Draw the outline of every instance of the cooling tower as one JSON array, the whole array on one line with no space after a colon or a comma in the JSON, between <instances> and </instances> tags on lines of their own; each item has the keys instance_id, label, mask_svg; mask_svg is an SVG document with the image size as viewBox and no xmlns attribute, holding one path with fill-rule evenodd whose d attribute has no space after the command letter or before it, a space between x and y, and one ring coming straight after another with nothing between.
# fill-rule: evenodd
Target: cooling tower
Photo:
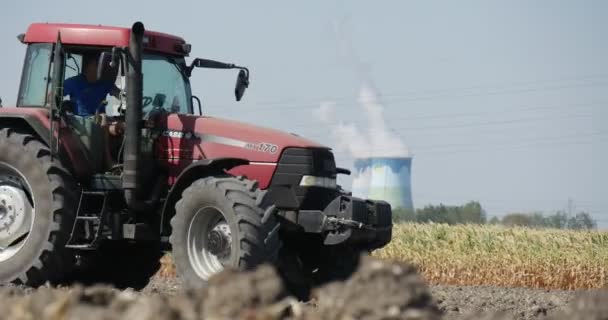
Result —
<instances>
[{"instance_id":1,"label":"cooling tower","mask_svg":"<svg viewBox=\"0 0 608 320\"><path fill-rule=\"evenodd\" d=\"M411 157L374 157L366 158L356 159L354 164L355 170L353 181L352 191L354 196L362 198L368 198L374 200L384 200L391 204L392 208L396 208L413 209L413 205L411 189Z\"/></svg>"}]
</instances>

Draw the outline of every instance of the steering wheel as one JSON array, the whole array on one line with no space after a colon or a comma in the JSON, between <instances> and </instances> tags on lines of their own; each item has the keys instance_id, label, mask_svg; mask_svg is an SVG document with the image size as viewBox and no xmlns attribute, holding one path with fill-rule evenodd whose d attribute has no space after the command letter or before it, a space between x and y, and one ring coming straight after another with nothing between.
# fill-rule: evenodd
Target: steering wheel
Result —
<instances>
[{"instance_id":1,"label":"steering wheel","mask_svg":"<svg viewBox=\"0 0 608 320\"><path fill-rule=\"evenodd\" d=\"M152 104L153 100L153 98L148 96L143 96L142 101L142 109L143 109ZM126 108L124 104L121 104L121 109L119 109L119 112L123 115L126 109ZM142 110L142 112L143 112L145 113L146 112Z\"/></svg>"},{"instance_id":2,"label":"steering wheel","mask_svg":"<svg viewBox=\"0 0 608 320\"><path fill-rule=\"evenodd\" d=\"M148 106L153 102L153 98L148 96L143 96L142 107L143 108L147 107Z\"/></svg>"}]
</instances>

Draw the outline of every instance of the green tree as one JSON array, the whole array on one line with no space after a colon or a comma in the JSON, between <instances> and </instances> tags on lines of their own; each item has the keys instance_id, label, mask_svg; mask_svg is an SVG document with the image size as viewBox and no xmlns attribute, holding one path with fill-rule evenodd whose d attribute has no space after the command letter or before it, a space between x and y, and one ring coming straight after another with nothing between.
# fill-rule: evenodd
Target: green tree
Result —
<instances>
[{"instance_id":1,"label":"green tree","mask_svg":"<svg viewBox=\"0 0 608 320\"><path fill-rule=\"evenodd\" d=\"M487 222L487 216L480 203L475 201L471 201L462 206L448 206L441 204L436 206L432 205L428 205L421 209L416 210L415 214L417 222L425 223L430 222L452 224L475 223L478 224L483 224Z\"/></svg>"},{"instance_id":2,"label":"green tree","mask_svg":"<svg viewBox=\"0 0 608 320\"><path fill-rule=\"evenodd\" d=\"M482 207L480 203L476 201L471 201L459 208L459 223L468 223L485 224L487 219L486 214Z\"/></svg>"},{"instance_id":3,"label":"green tree","mask_svg":"<svg viewBox=\"0 0 608 320\"><path fill-rule=\"evenodd\" d=\"M570 218L564 211L559 211L551 215L545 215L539 212L527 213L511 213L504 216L500 222L501 224L509 226L524 226L538 228L547 228L566 229L583 230L594 229L598 226L596 222L587 212L580 212Z\"/></svg>"},{"instance_id":4,"label":"green tree","mask_svg":"<svg viewBox=\"0 0 608 320\"><path fill-rule=\"evenodd\" d=\"M438 206L434 206L432 205L426 206L422 209L418 209L416 213L417 221L419 222L426 223L430 222L439 223L454 224L458 217L450 216L448 211L448 207L442 204Z\"/></svg>"},{"instance_id":5,"label":"green tree","mask_svg":"<svg viewBox=\"0 0 608 320\"><path fill-rule=\"evenodd\" d=\"M530 222L529 226L531 227L535 227L540 228L547 227L548 225L547 217L544 216L542 212L535 212L527 214L529 218Z\"/></svg>"},{"instance_id":6,"label":"green tree","mask_svg":"<svg viewBox=\"0 0 608 320\"><path fill-rule=\"evenodd\" d=\"M393 210L393 220L397 222L414 222L417 220L415 211L411 209L401 208L396 208L394 209Z\"/></svg>"},{"instance_id":7,"label":"green tree","mask_svg":"<svg viewBox=\"0 0 608 320\"><path fill-rule=\"evenodd\" d=\"M546 217L546 223L547 221L546 227L559 229L563 229L567 228L568 221L568 217L566 213L562 211L559 211L555 213Z\"/></svg>"},{"instance_id":8,"label":"green tree","mask_svg":"<svg viewBox=\"0 0 608 320\"><path fill-rule=\"evenodd\" d=\"M589 213L583 212L579 212L574 216L568 219L567 226L569 229L578 230L586 230L595 229L597 226L596 221L591 217Z\"/></svg>"},{"instance_id":9,"label":"green tree","mask_svg":"<svg viewBox=\"0 0 608 320\"><path fill-rule=\"evenodd\" d=\"M502 224L508 226L532 226L532 220L529 214L521 213L511 213L504 216L501 221Z\"/></svg>"}]
</instances>

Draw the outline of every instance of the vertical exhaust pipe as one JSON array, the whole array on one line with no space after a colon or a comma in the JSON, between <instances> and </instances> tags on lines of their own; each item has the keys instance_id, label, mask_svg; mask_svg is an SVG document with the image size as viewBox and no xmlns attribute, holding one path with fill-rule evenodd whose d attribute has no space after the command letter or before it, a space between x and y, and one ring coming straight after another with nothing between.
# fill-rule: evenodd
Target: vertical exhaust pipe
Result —
<instances>
[{"instance_id":1,"label":"vertical exhaust pipe","mask_svg":"<svg viewBox=\"0 0 608 320\"><path fill-rule=\"evenodd\" d=\"M142 61L142 56L143 38L145 30L143 23L135 22L131 29L127 60L126 93L127 106L125 116L125 135L123 172L122 183L126 202L129 208L137 210L141 205L139 198L139 166L142 114L143 84Z\"/></svg>"}]
</instances>

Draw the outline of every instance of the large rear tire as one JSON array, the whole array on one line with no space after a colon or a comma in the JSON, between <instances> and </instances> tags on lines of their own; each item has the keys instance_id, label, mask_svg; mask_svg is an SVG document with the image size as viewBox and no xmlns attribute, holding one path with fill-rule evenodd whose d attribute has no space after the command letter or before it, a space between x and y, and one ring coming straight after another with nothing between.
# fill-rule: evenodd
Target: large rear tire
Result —
<instances>
[{"instance_id":1,"label":"large rear tire","mask_svg":"<svg viewBox=\"0 0 608 320\"><path fill-rule=\"evenodd\" d=\"M49 149L32 135L19 133L7 128L0 130L0 248L0 283L13 282L30 286L39 286L47 281L54 282L61 280L70 269L73 257L64 247L71 231L74 217L75 192L76 188L71 176L57 158L52 161Z\"/></svg>"},{"instance_id":2,"label":"large rear tire","mask_svg":"<svg viewBox=\"0 0 608 320\"><path fill-rule=\"evenodd\" d=\"M176 204L176 214L171 221L172 231L170 239L173 250L173 257L179 275L189 287L204 287L209 278L225 268L248 270L262 263L276 261L280 247L279 232L279 223L272 214L263 221L264 208L260 207L265 193L258 188L257 182L240 177L210 177L197 180L183 192L182 197Z\"/></svg>"}]
</instances>

